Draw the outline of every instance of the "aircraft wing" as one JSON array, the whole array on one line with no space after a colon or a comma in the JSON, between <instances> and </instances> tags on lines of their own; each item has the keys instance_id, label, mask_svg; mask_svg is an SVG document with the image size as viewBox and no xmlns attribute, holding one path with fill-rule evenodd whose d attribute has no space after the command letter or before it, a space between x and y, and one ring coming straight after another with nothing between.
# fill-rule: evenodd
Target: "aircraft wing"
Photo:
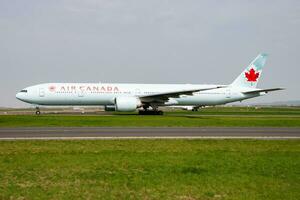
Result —
<instances>
[{"instance_id":1,"label":"aircraft wing","mask_svg":"<svg viewBox=\"0 0 300 200\"><path fill-rule=\"evenodd\" d=\"M266 92L267 93L268 92L280 90L284 90L284 88L271 88L269 89L260 89L248 91L242 92L244 94L253 94L262 92Z\"/></svg>"},{"instance_id":2,"label":"aircraft wing","mask_svg":"<svg viewBox=\"0 0 300 200\"><path fill-rule=\"evenodd\" d=\"M162 93L160 93L148 95L139 96L140 100L143 102L149 102L147 103L154 102L161 102L159 103L165 102L169 100L169 98L179 98L181 94L182 95L191 95L195 92L198 92L203 91L216 89L220 88L224 88L226 86L219 86L215 87L205 88L200 89L186 90L173 91Z\"/></svg>"}]
</instances>

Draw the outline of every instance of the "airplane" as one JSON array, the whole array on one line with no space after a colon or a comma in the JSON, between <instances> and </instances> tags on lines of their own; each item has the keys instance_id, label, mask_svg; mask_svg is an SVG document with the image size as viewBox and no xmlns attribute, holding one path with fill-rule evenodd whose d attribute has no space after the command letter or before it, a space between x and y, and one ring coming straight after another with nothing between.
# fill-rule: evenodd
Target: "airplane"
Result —
<instances>
[{"instance_id":1,"label":"airplane","mask_svg":"<svg viewBox=\"0 0 300 200\"><path fill-rule=\"evenodd\" d=\"M260 78L267 58L267 54L263 53L257 56L235 80L230 85L196 84L127 84L105 83L48 83L31 86L23 89L16 94L16 98L24 102L32 104L36 106L36 115L40 114L40 106L104 106L105 111L112 111L129 112L139 110L139 114L155 114L160 115L164 113L158 107L169 106L187 106L196 112L200 107L220 105L252 98L262 96L272 91L283 90L283 88L258 89L256 86Z\"/></svg>"}]
</instances>

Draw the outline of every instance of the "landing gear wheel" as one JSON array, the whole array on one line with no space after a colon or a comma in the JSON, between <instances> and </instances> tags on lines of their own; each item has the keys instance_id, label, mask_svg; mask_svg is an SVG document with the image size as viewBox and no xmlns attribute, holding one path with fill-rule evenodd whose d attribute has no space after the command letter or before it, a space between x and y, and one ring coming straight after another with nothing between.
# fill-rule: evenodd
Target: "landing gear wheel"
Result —
<instances>
[{"instance_id":1,"label":"landing gear wheel","mask_svg":"<svg viewBox=\"0 0 300 200\"><path fill-rule=\"evenodd\" d=\"M40 115L41 113L39 107L36 107L36 112L35 113L36 115Z\"/></svg>"},{"instance_id":2,"label":"landing gear wheel","mask_svg":"<svg viewBox=\"0 0 300 200\"><path fill-rule=\"evenodd\" d=\"M198 107L194 107L192 110L193 112L197 112L199 108Z\"/></svg>"},{"instance_id":3,"label":"landing gear wheel","mask_svg":"<svg viewBox=\"0 0 300 200\"><path fill-rule=\"evenodd\" d=\"M139 115L163 115L163 111L153 110L139 110Z\"/></svg>"}]
</instances>

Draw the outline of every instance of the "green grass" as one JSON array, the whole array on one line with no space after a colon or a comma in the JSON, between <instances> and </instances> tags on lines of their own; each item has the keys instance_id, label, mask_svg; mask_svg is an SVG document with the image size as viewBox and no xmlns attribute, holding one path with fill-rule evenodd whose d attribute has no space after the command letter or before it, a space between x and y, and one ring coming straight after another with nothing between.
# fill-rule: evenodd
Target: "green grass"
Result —
<instances>
[{"instance_id":1,"label":"green grass","mask_svg":"<svg viewBox=\"0 0 300 200\"><path fill-rule=\"evenodd\" d=\"M294 140L200 140L98 140L94 141L0 141L0 199L209 199L220 199L224 200L231 199L296 199L300 199L300 140Z\"/></svg>"},{"instance_id":2,"label":"green grass","mask_svg":"<svg viewBox=\"0 0 300 200\"><path fill-rule=\"evenodd\" d=\"M0 116L0 127L73 127L144 127L300 127L300 117L272 116L264 117L266 116L233 116L192 116L146 116L128 115L106 116L33 116L23 116L17 115L15 116Z\"/></svg>"},{"instance_id":3,"label":"green grass","mask_svg":"<svg viewBox=\"0 0 300 200\"><path fill-rule=\"evenodd\" d=\"M214 126L221 127L300 127L300 107L280 108L259 108L259 109L243 107L217 107L215 108L205 108L198 112L181 111L165 112L165 115L161 116L140 116L135 113L106 113L106 115L87 115L89 114L81 115L49 114L42 114L41 116L29 115L0 115L0 127L41 127L45 126L50 127L81 127L85 126L92 127L154 127L210 127Z\"/></svg>"},{"instance_id":4,"label":"green grass","mask_svg":"<svg viewBox=\"0 0 300 200\"><path fill-rule=\"evenodd\" d=\"M204 115L296 115L300 116L300 107L248 107L207 107L209 108L204 108L199 110L199 112L195 112L180 110L178 110L174 112L169 112L166 114L172 115L177 114Z\"/></svg>"}]
</instances>

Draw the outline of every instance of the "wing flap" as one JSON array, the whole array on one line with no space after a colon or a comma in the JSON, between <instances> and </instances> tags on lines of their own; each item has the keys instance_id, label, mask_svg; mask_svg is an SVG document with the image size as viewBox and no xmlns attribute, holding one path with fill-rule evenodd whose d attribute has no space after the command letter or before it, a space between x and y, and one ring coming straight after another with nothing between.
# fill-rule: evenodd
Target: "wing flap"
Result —
<instances>
[{"instance_id":1,"label":"wing flap","mask_svg":"<svg viewBox=\"0 0 300 200\"><path fill-rule=\"evenodd\" d=\"M164 93L160 93L148 95L140 96L139 97L142 102L165 102L169 100L169 98L178 98L182 95L192 95L193 93L203 91L216 89L221 88L227 87L225 86L219 86L215 87L205 88L189 90L173 91Z\"/></svg>"}]
</instances>

